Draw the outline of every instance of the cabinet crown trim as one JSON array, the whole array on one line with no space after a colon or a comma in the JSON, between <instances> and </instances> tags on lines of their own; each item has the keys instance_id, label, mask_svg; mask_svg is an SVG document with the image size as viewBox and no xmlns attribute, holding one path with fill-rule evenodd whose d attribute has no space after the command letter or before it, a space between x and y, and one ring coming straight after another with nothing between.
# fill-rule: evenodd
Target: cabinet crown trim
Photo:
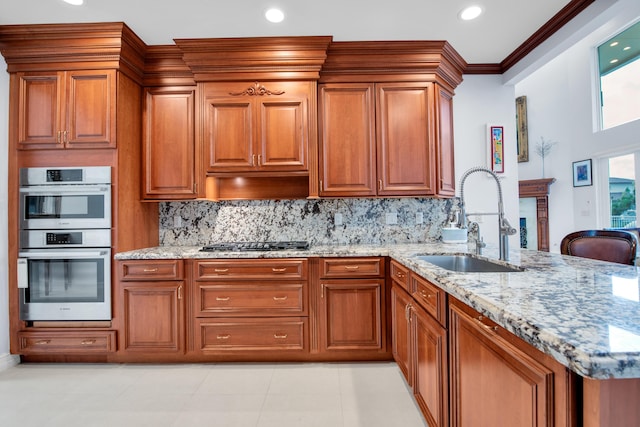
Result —
<instances>
[{"instance_id":1,"label":"cabinet crown trim","mask_svg":"<svg viewBox=\"0 0 640 427\"><path fill-rule=\"evenodd\" d=\"M8 64L7 72L94 69L116 69L122 71L137 82L141 82L144 68L144 60L146 45L127 25L121 22L111 23L61 24L8 25L0 26L0 51Z\"/></svg>"},{"instance_id":2,"label":"cabinet crown trim","mask_svg":"<svg viewBox=\"0 0 640 427\"><path fill-rule=\"evenodd\" d=\"M298 37L262 37L199 39L176 39L175 43L183 51L183 59L193 72L196 81L220 81L296 79L317 80L322 66L326 58L326 52L333 36L300 36Z\"/></svg>"},{"instance_id":3,"label":"cabinet crown trim","mask_svg":"<svg viewBox=\"0 0 640 427\"><path fill-rule=\"evenodd\" d=\"M385 81L390 75L394 81L398 81L400 75L403 80L436 81L453 90L463 81L463 72L467 66L466 62L448 42L444 41L413 41L334 42L329 47L326 60L321 73L321 81L337 81L341 80L352 81Z\"/></svg>"}]
</instances>

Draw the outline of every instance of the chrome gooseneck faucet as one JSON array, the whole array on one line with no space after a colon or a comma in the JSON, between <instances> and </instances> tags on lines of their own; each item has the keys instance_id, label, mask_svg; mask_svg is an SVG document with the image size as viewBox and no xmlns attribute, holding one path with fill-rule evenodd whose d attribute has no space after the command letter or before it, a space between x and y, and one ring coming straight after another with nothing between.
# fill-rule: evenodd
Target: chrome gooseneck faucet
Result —
<instances>
[{"instance_id":1,"label":"chrome gooseneck faucet","mask_svg":"<svg viewBox=\"0 0 640 427\"><path fill-rule=\"evenodd\" d=\"M498 215L499 235L499 244L500 260L509 260L509 251L508 236L514 234L518 231L511 226L504 214L503 198L501 184L499 178L494 172L487 168L483 167L473 167L465 172L462 176L460 183L460 187L461 211L458 219L460 228L466 229L468 225L468 215L475 215L479 216L486 215ZM466 211L464 195L464 183L468 176L477 172L482 172L490 174L496 181L498 192L498 213L479 213L467 214ZM477 246L480 247L481 243Z\"/></svg>"}]
</instances>

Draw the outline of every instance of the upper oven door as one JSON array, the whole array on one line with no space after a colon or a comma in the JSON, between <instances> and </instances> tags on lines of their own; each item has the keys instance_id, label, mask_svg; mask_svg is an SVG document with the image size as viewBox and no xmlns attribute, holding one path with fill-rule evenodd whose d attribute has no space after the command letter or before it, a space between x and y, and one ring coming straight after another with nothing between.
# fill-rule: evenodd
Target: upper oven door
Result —
<instances>
[{"instance_id":1,"label":"upper oven door","mask_svg":"<svg viewBox=\"0 0 640 427\"><path fill-rule=\"evenodd\" d=\"M102 184L100 185L52 185L25 187L20 189L20 229L58 229L111 228L111 184Z\"/></svg>"}]
</instances>

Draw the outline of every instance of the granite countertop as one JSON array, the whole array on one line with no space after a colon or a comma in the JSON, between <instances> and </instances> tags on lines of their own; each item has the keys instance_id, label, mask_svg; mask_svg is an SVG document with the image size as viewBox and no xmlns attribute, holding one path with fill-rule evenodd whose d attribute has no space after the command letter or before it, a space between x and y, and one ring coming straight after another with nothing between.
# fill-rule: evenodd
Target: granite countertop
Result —
<instances>
[{"instance_id":1,"label":"granite countertop","mask_svg":"<svg viewBox=\"0 0 640 427\"><path fill-rule=\"evenodd\" d=\"M524 267L525 271L508 273L458 273L446 270L416 258L419 254L469 253L471 248L464 244L426 243L397 245L345 245L313 246L308 250L298 251L250 252L199 252L199 247L155 247L116 254L116 259L264 258L350 256L389 256L440 287L535 347L548 354L581 376L598 379L619 378L640 378L640 268L523 249L511 249L509 264ZM482 257L498 261L497 249L490 246L484 250Z\"/></svg>"}]
</instances>

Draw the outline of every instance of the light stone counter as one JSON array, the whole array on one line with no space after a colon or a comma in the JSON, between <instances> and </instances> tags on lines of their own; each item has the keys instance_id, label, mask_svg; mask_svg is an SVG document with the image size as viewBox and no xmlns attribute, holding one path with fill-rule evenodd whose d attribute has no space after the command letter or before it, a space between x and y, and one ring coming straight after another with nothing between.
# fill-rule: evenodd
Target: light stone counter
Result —
<instances>
[{"instance_id":1,"label":"light stone counter","mask_svg":"<svg viewBox=\"0 0 640 427\"><path fill-rule=\"evenodd\" d=\"M501 273L456 273L435 266L414 257L420 254L466 253L470 251L466 244L455 245L432 243L399 245L340 245L314 246L305 251L240 252L199 252L199 247L162 246L116 254L116 259L162 259L251 258L381 256L389 256L435 284L535 347L550 355L581 376L598 379L617 378L640 378L640 268L528 250L511 250L509 263L526 268L523 272ZM484 249L482 257L497 260L497 247Z\"/></svg>"}]
</instances>

